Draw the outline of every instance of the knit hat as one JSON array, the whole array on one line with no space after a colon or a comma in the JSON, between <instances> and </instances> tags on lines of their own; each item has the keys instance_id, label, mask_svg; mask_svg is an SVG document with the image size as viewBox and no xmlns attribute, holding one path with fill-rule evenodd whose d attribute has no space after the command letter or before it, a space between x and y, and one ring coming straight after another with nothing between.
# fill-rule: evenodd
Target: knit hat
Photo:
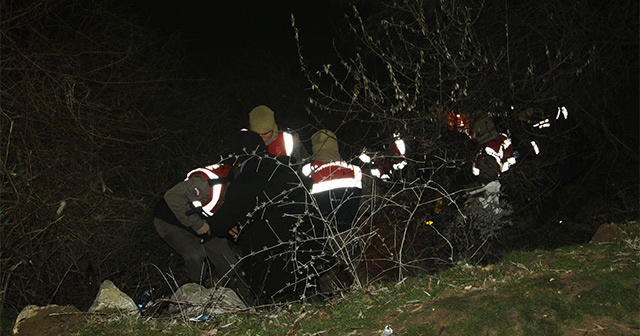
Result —
<instances>
[{"instance_id":1,"label":"knit hat","mask_svg":"<svg viewBox=\"0 0 640 336\"><path fill-rule=\"evenodd\" d=\"M484 116L474 123L472 127L472 135L480 145L488 142L498 137L499 133L497 131L493 122L489 116Z\"/></svg>"},{"instance_id":2,"label":"knit hat","mask_svg":"<svg viewBox=\"0 0 640 336\"><path fill-rule=\"evenodd\" d=\"M342 160L340 155L338 146L337 139L334 133L326 129L322 129L314 133L311 138L312 148L312 159L316 161L325 162L341 161Z\"/></svg>"},{"instance_id":3,"label":"knit hat","mask_svg":"<svg viewBox=\"0 0 640 336\"><path fill-rule=\"evenodd\" d=\"M274 112L268 107L264 105L261 105L254 108L249 114L249 124L251 130L257 133L266 133L273 130L272 138L265 143L268 145L275 140L278 134L278 127L275 121Z\"/></svg>"},{"instance_id":4,"label":"knit hat","mask_svg":"<svg viewBox=\"0 0 640 336\"><path fill-rule=\"evenodd\" d=\"M230 147L233 155L240 156L250 154L262 155L268 151L267 147L261 138L257 133L249 131L238 131L235 135Z\"/></svg>"}]
</instances>

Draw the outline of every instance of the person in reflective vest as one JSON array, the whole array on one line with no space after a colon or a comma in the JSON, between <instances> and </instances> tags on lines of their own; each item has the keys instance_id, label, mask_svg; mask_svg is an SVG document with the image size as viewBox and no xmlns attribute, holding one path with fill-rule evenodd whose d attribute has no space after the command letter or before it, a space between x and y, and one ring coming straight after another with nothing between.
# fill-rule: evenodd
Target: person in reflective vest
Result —
<instances>
[{"instance_id":1,"label":"person in reflective vest","mask_svg":"<svg viewBox=\"0 0 640 336\"><path fill-rule=\"evenodd\" d=\"M539 158L538 160L544 161L550 169L549 183L563 184L572 180L584 172L593 162L594 151L592 145L575 120L567 107L554 101L538 106L528 106L517 113L517 117L519 121L521 144L518 148L523 159Z\"/></svg>"},{"instance_id":2,"label":"person in reflective vest","mask_svg":"<svg viewBox=\"0 0 640 336\"><path fill-rule=\"evenodd\" d=\"M510 139L505 133L499 133L496 138L486 143L476 157L474 161L472 169L475 176L479 176L482 174L489 176L491 180L497 178L503 173L509 170L516 162L516 156ZM486 160L487 164L480 164L480 162Z\"/></svg>"},{"instance_id":3,"label":"person in reflective vest","mask_svg":"<svg viewBox=\"0 0 640 336\"><path fill-rule=\"evenodd\" d=\"M531 102L518 109L514 138L518 140L517 144L520 151L518 160L527 161L536 167L535 183L538 190L528 190L529 193L537 193L539 203L538 208L543 210L538 213L536 220L542 222L552 219L558 220L568 215L562 210L572 202L579 204L580 198L573 194L569 198L565 193L570 189L560 188L574 182L583 174L587 173L590 167L597 159L597 153L595 145L580 126L575 117L574 107L570 105L565 105L563 99L554 98L537 102Z\"/></svg>"},{"instance_id":4,"label":"person in reflective vest","mask_svg":"<svg viewBox=\"0 0 640 336\"><path fill-rule=\"evenodd\" d=\"M333 132L324 129L318 131L311 136L312 148L312 161L304 165L301 170L302 174L312 180L311 193L314 197L324 218L335 225L339 233L351 228L357 213L362 194L362 173L360 167L349 164L343 160L340 154L337 139Z\"/></svg>"},{"instance_id":5,"label":"person in reflective vest","mask_svg":"<svg viewBox=\"0 0 640 336\"><path fill-rule=\"evenodd\" d=\"M241 268L250 292L240 294L247 304L268 304L293 300L305 300L317 294L318 287L315 283L326 268L335 263L326 246L324 222L319 220L319 213L310 205L311 197L294 168L283 163L281 158L275 158L267 153L266 145L255 132L238 131L231 145L236 161L236 173L225 194L224 204L207 220L214 235L223 238L229 237L235 240L242 250Z\"/></svg>"},{"instance_id":6,"label":"person in reflective vest","mask_svg":"<svg viewBox=\"0 0 640 336\"><path fill-rule=\"evenodd\" d=\"M476 156L472 167L473 175L478 176L482 176L485 181L494 180L516 163L516 154L511 139L507 134L498 132L493 122L489 116L485 116L476 122L473 126L473 137L481 147L481 149Z\"/></svg>"},{"instance_id":7,"label":"person in reflective vest","mask_svg":"<svg viewBox=\"0 0 640 336\"><path fill-rule=\"evenodd\" d=\"M291 163L300 163L308 157L307 153L296 132L289 129L280 129L276 123L273 110L263 104L254 108L249 114L249 130L253 131L259 134L267 146L269 153L276 157L288 157L292 158Z\"/></svg>"},{"instance_id":8,"label":"person in reflective vest","mask_svg":"<svg viewBox=\"0 0 640 336\"><path fill-rule=\"evenodd\" d=\"M516 162L516 153L512 145L510 137L506 134L498 132L490 117L486 116L476 122L472 128L472 136L480 145L481 149L477 154L472 164L472 174L477 177L482 185L480 189L471 191L470 194L474 195L483 192L479 197L480 201L484 208L491 207L497 212L500 212L499 201L499 197L501 184L498 179L501 174L509 170Z\"/></svg>"},{"instance_id":9,"label":"person in reflective vest","mask_svg":"<svg viewBox=\"0 0 640 336\"><path fill-rule=\"evenodd\" d=\"M447 127L448 131L453 132L461 133L465 134L470 137L471 135L470 121L470 117L468 113L456 112L451 111L447 113Z\"/></svg>"},{"instance_id":10,"label":"person in reflective vest","mask_svg":"<svg viewBox=\"0 0 640 336\"><path fill-rule=\"evenodd\" d=\"M228 164L217 164L195 169L189 172L184 180L178 183L168 190L157 204L154 213L154 226L161 238L183 258L189 282L204 283L206 274L206 264L207 258L211 263L218 278L225 282L235 280L230 271L232 265L236 263L238 259L237 255L232 248L229 240L212 236L206 219L213 215L222 203L232 166Z\"/></svg>"},{"instance_id":11,"label":"person in reflective vest","mask_svg":"<svg viewBox=\"0 0 640 336\"><path fill-rule=\"evenodd\" d=\"M404 169L407 164L405 155L406 153L406 145L400 134L397 131L388 136L388 147L385 147L385 150L381 152L375 153L373 157L370 156L365 148L362 153L358 158L365 169L371 176L384 180L390 180L394 174L397 175Z\"/></svg>"}]
</instances>

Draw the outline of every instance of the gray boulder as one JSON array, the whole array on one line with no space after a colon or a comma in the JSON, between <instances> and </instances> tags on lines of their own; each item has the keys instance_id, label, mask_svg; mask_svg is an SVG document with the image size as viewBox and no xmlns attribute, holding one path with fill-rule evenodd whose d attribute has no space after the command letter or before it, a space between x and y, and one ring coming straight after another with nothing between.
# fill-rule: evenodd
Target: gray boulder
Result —
<instances>
[{"instance_id":1,"label":"gray boulder","mask_svg":"<svg viewBox=\"0 0 640 336\"><path fill-rule=\"evenodd\" d=\"M187 283L180 287L171 297L172 303L169 308L170 313L179 313L185 316L194 318L200 316L210 316L234 312L248 308L245 304L233 290L224 287L212 288L206 288L195 283Z\"/></svg>"},{"instance_id":2,"label":"gray boulder","mask_svg":"<svg viewBox=\"0 0 640 336\"><path fill-rule=\"evenodd\" d=\"M140 315L140 312L134 300L118 288L109 280L104 280L101 285L96 297L93 303L88 310L90 312L121 312Z\"/></svg>"}]
</instances>

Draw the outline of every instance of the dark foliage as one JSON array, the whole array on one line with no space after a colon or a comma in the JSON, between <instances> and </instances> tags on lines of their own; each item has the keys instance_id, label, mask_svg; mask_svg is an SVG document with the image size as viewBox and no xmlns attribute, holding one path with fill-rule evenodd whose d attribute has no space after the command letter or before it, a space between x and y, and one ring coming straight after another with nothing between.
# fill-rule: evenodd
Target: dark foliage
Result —
<instances>
[{"instance_id":1,"label":"dark foliage","mask_svg":"<svg viewBox=\"0 0 640 336\"><path fill-rule=\"evenodd\" d=\"M590 1L573 3L551 0L534 4L478 1L378 1L356 6L346 20L348 33L336 45L336 61L319 69L305 69L303 53L300 60L312 88L312 105L327 114L324 122L343 132L346 143L399 131L408 143L409 165L395 183L382 185L373 208L373 227L364 231L378 236L369 245L369 266L374 265L375 272L403 275L402 269L429 269L433 264L418 261L435 260L447 262L459 260L487 261L510 249L545 247L584 242L603 221L637 218L638 198L638 3L627 1L611 6ZM549 147L540 156L524 160L500 177L502 188L500 216L483 213L466 194L464 187L469 181L464 173L478 148L469 148L446 132L448 112L469 113L472 122L488 116L493 119L499 131L509 133L516 146L525 146L532 136L517 113L531 106L548 112L560 106L568 106L575 125L542 137Z\"/></svg>"},{"instance_id":2,"label":"dark foliage","mask_svg":"<svg viewBox=\"0 0 640 336\"><path fill-rule=\"evenodd\" d=\"M399 131L408 144L408 167L389 181L367 181L368 195L362 202L355 231L341 238L340 260L355 276L355 285L385 276L398 277L446 266L457 261L487 261L506 250L583 242L604 221L638 218L638 1L606 2L545 0L534 3L472 1L357 1L336 41L336 62L310 69L301 47L301 73L267 56L248 62L241 56L211 80L192 75L200 70L188 68L177 36L161 36L124 15L129 9L104 1L47 0L38 2L2 1L0 111L2 154L0 173L0 308L13 314L27 304L74 304L83 309L90 304L101 281L108 278L134 297L146 289L181 282L182 267L151 227L151 208L160 195L193 167L218 161L231 131L244 126L249 109L263 103L277 111L280 125L295 128L305 141L315 129L326 128L336 131L346 158L355 158L363 148L382 150L389 133ZM477 207L464 189L468 164L478 147L447 136L446 112L467 112L475 119L489 115L518 142L527 138L515 113L527 107L559 102L568 105L583 136L576 145L573 131L556 135L557 149L552 156L521 162L503 176L505 210L499 218ZM569 181L556 174L558 165L577 151L591 164ZM306 76L309 99L300 90L301 75Z\"/></svg>"},{"instance_id":3,"label":"dark foliage","mask_svg":"<svg viewBox=\"0 0 640 336\"><path fill-rule=\"evenodd\" d=\"M157 273L152 264L166 263L169 253L151 227L151 206L161 191L194 164L196 143L177 127L182 125L181 114L201 110L181 93L203 81L186 81L180 71L182 58L178 41L170 36L162 39L126 18L108 2L56 1L26 2L2 1L1 101L2 153L1 183L2 187L0 242L1 305L12 313L28 304L71 303L85 309L91 302L102 279L110 279L134 294L151 273Z\"/></svg>"}]
</instances>

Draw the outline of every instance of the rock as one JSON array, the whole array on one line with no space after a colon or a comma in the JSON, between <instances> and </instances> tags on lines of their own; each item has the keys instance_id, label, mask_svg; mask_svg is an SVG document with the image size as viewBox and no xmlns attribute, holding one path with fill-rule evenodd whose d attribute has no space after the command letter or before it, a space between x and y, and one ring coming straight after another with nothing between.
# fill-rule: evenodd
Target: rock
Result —
<instances>
[{"instance_id":1,"label":"rock","mask_svg":"<svg viewBox=\"0 0 640 336\"><path fill-rule=\"evenodd\" d=\"M619 226L614 223L603 223L598 229L592 238L590 243L609 243L614 242L623 238L626 234Z\"/></svg>"},{"instance_id":2,"label":"rock","mask_svg":"<svg viewBox=\"0 0 640 336\"><path fill-rule=\"evenodd\" d=\"M121 291L109 280L104 280L101 285L98 293L93 303L89 308L89 312L113 312L135 314L141 314L136 304L133 299Z\"/></svg>"},{"instance_id":3,"label":"rock","mask_svg":"<svg viewBox=\"0 0 640 336\"><path fill-rule=\"evenodd\" d=\"M195 317L202 314L211 315L222 314L248 308L245 304L233 290L223 287L208 289L200 285L193 283L187 283L178 289L172 296L172 301L176 302L169 307L170 312L179 312L188 316Z\"/></svg>"},{"instance_id":4,"label":"rock","mask_svg":"<svg viewBox=\"0 0 640 336\"><path fill-rule=\"evenodd\" d=\"M25 335L54 336L67 334L73 328L77 326L72 315L81 312L74 306L68 306L48 305L43 307L34 305L28 305L21 311L17 317L12 331L12 335Z\"/></svg>"}]
</instances>

